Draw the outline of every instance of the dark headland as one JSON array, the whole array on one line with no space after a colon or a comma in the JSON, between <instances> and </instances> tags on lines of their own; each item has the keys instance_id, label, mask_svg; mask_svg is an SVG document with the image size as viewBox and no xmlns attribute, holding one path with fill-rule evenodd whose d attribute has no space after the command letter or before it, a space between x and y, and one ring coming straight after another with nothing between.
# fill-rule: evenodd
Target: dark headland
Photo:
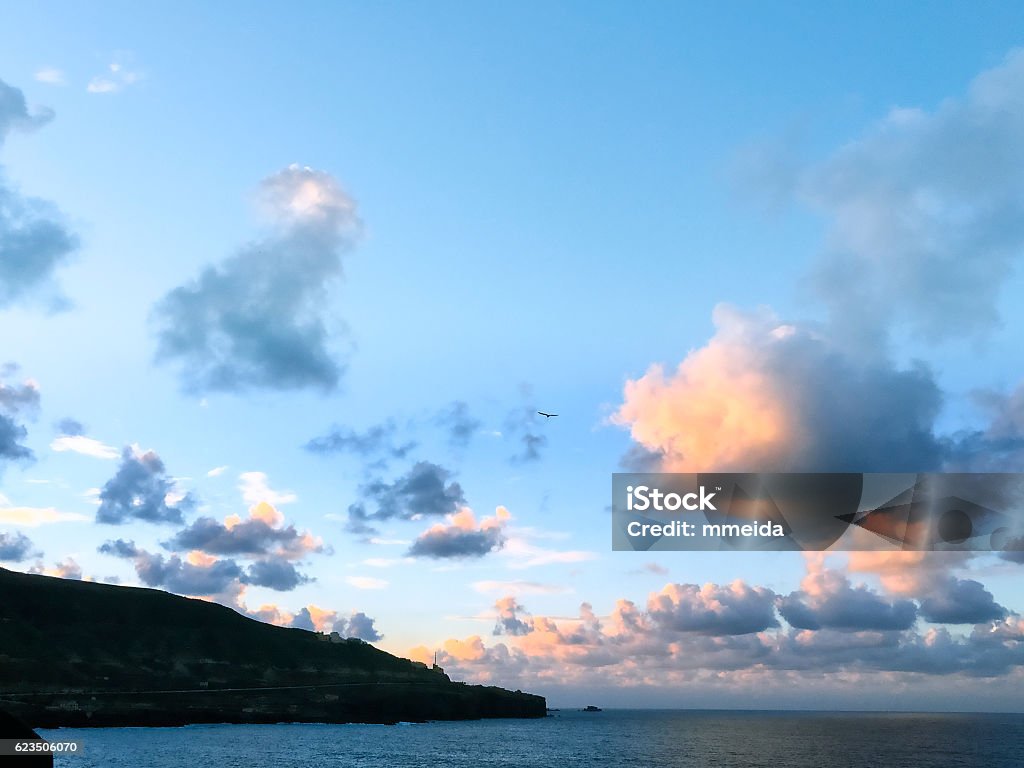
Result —
<instances>
[{"instance_id":1,"label":"dark headland","mask_svg":"<svg viewBox=\"0 0 1024 768\"><path fill-rule=\"evenodd\" d=\"M153 590L29 575L0 569L0 708L35 728L97 726L173 726L197 723L357 722L370 723L510 717L545 717L547 701L541 696L455 682L441 671L390 655L356 639L334 642L315 632L274 626L250 619L227 607Z\"/></svg>"}]
</instances>

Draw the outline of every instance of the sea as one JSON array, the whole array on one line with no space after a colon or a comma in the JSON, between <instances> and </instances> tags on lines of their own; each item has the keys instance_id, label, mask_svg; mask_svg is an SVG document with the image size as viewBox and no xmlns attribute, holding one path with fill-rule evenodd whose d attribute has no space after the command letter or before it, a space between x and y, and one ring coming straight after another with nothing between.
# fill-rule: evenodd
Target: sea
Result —
<instances>
[{"instance_id":1,"label":"sea","mask_svg":"<svg viewBox=\"0 0 1024 768\"><path fill-rule=\"evenodd\" d=\"M357 768L478 768L490 766L553 768L596 766L651 768L1019 768L1024 767L1024 714L846 713L630 710L587 712L562 710L532 721L511 719L388 725L349 724L199 725L176 728L59 729L38 731L45 739L81 741L81 754L56 758L55 765L70 768L202 768L209 765L219 768L350 766Z\"/></svg>"}]
</instances>

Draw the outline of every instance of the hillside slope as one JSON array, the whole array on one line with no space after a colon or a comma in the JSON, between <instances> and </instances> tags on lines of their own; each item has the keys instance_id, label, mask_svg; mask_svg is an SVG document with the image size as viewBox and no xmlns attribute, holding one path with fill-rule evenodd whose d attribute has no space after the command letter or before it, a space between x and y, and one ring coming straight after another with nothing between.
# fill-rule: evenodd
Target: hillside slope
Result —
<instances>
[{"instance_id":1,"label":"hillside slope","mask_svg":"<svg viewBox=\"0 0 1024 768\"><path fill-rule=\"evenodd\" d=\"M83 725L175 725L200 722L393 722L411 720L545 716L544 698L497 688L454 683L444 674L390 655L356 639L335 644L310 631L273 626L251 619L223 606L148 589L115 586L25 574L0 569L0 709L8 710L35 727Z\"/></svg>"}]
</instances>

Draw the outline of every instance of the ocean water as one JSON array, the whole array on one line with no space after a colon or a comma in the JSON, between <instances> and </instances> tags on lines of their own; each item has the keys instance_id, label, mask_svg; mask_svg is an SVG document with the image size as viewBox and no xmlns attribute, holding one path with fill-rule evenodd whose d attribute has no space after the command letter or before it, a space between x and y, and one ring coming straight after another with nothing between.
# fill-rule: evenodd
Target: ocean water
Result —
<instances>
[{"instance_id":1,"label":"ocean water","mask_svg":"<svg viewBox=\"0 0 1024 768\"><path fill-rule=\"evenodd\" d=\"M873 713L828 713L610 710L598 713L563 711L544 719L447 722L387 726L300 724L256 725L206 725L170 728L64 729L40 731L40 735L53 740L74 739L82 741L83 755L56 759L55 765L71 768L156 768L216 766L220 768L351 766L358 768L477 768L489 766L560 768L587 766L657 768L1021 768L1024 764L1024 715Z\"/></svg>"}]
</instances>

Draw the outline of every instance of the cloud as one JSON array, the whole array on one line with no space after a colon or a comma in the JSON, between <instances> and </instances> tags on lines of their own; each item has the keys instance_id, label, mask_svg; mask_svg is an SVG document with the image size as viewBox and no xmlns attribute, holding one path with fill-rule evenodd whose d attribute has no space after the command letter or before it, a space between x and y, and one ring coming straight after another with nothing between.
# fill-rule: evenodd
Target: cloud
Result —
<instances>
[{"instance_id":1,"label":"cloud","mask_svg":"<svg viewBox=\"0 0 1024 768\"><path fill-rule=\"evenodd\" d=\"M131 57L118 55L107 67L105 72L90 79L86 87L86 91L93 94L114 94L140 81L144 77L141 73L127 67L124 60Z\"/></svg>"},{"instance_id":2,"label":"cloud","mask_svg":"<svg viewBox=\"0 0 1024 768\"><path fill-rule=\"evenodd\" d=\"M623 403L611 421L629 429L636 444L658 456L661 471L929 471L940 467L948 448L932 429L943 399L930 371L920 363L900 370L882 361L853 359L819 331L784 324L766 308L749 314L721 304L714 311L716 334L704 347L690 353L671 375L657 364L642 377L626 383Z\"/></svg>"},{"instance_id":3,"label":"cloud","mask_svg":"<svg viewBox=\"0 0 1024 768\"><path fill-rule=\"evenodd\" d=\"M66 417L57 422L56 427L58 434L64 436L80 436L85 434L86 430L85 426L80 422L70 417Z\"/></svg>"},{"instance_id":4,"label":"cloud","mask_svg":"<svg viewBox=\"0 0 1024 768\"><path fill-rule=\"evenodd\" d=\"M921 551L882 550L878 551L856 551L849 553L847 567L851 573L877 574L884 589L891 594L907 597L915 597L926 594L937 584L946 583L950 572L966 564L973 554L965 551L926 552Z\"/></svg>"},{"instance_id":5,"label":"cloud","mask_svg":"<svg viewBox=\"0 0 1024 768\"><path fill-rule=\"evenodd\" d=\"M90 80L86 88L89 93L102 94L116 93L120 89L120 84L113 80L102 76L96 76Z\"/></svg>"},{"instance_id":6,"label":"cloud","mask_svg":"<svg viewBox=\"0 0 1024 768\"><path fill-rule=\"evenodd\" d=\"M348 453L366 460L377 459L376 466L384 467L388 458L403 459L417 445L413 440L398 444L394 439L398 427L390 420L383 423L371 426L361 433L352 429L335 425L324 435L308 441L305 446L306 450L320 454Z\"/></svg>"},{"instance_id":7,"label":"cloud","mask_svg":"<svg viewBox=\"0 0 1024 768\"><path fill-rule=\"evenodd\" d=\"M501 581L488 580L475 582L471 585L475 591L482 593L502 593L513 596L518 596L528 594L557 594L572 593L572 588L565 586L523 580Z\"/></svg>"},{"instance_id":8,"label":"cloud","mask_svg":"<svg viewBox=\"0 0 1024 768\"><path fill-rule=\"evenodd\" d=\"M101 553L133 560L137 575L145 586L161 588L179 594L197 596L237 594L239 586L245 574L240 565L232 559L220 559L200 555L190 556L184 560L175 554L166 559L163 555L151 553L136 546L133 541L117 540L104 542L97 550Z\"/></svg>"},{"instance_id":9,"label":"cloud","mask_svg":"<svg viewBox=\"0 0 1024 768\"><path fill-rule=\"evenodd\" d=\"M996 603L992 595L977 581L957 577L953 572L958 568L963 567L979 553L965 551L955 552L859 551L850 553L847 568L852 572L873 574L878 577L883 588L892 594L916 599L920 605L919 615L926 621L947 624L980 624L1005 617L1009 611Z\"/></svg>"},{"instance_id":10,"label":"cloud","mask_svg":"<svg viewBox=\"0 0 1024 768\"><path fill-rule=\"evenodd\" d=\"M947 101L931 113L899 109L869 133L818 164L795 169L785 188L824 213L831 227L823 255L809 282L829 314L827 325L782 322L768 310L746 313L722 306L715 310L716 335L671 372L657 365L629 385L613 421L630 429L635 445L629 461L650 469L737 471L923 471L956 465L989 470L1019 466L1024 433L1017 392L989 396L989 424L975 433L942 436L935 431L943 396L931 371L920 363L889 360L889 340L907 330L930 341L985 334L998 322L998 295L1024 247L1024 156L1017 145L1024 123L1024 51L977 79L964 99ZM885 594L813 561L800 589L787 596L749 585L670 585L649 598L646 609L620 599L608 617L597 617L586 603L578 620L531 616L532 630L488 646L478 636L444 643L444 667L490 680L670 688L706 691L724 684L746 694L768 685L822 691L826 674L838 685L937 690L924 676L957 676L965 689L1013 691L1024 668L1024 625L979 583L951 573L971 555L851 553L849 570L877 575ZM918 619L946 624L976 624L970 634L921 625Z\"/></svg>"},{"instance_id":11,"label":"cloud","mask_svg":"<svg viewBox=\"0 0 1024 768\"><path fill-rule=\"evenodd\" d=\"M11 417L0 413L0 460L5 461L31 460L34 455L32 451L20 442L28 435L25 427L15 422Z\"/></svg>"},{"instance_id":12,"label":"cloud","mask_svg":"<svg viewBox=\"0 0 1024 768\"><path fill-rule=\"evenodd\" d=\"M825 568L818 562L811 564L810 571L801 584L803 589L779 600L779 613L793 627L812 630L829 629L844 631L877 630L881 631L906 630L913 626L917 617L917 605L911 600L887 600L863 585L853 588L845 574Z\"/></svg>"},{"instance_id":13,"label":"cloud","mask_svg":"<svg viewBox=\"0 0 1024 768\"><path fill-rule=\"evenodd\" d=\"M1024 456L1024 392L976 394L976 400L989 412L990 424L981 430L941 436L934 428L943 397L931 371L919 362L900 367L886 359L891 335L906 330L929 341L985 334L998 323L998 296L1024 246L1024 160L1015 138L1024 126L1024 51L1014 51L1002 64L976 77L964 98L948 100L932 112L901 108L822 162L799 168L790 163L775 164L793 176L782 187L823 214L830 225L824 253L810 279L816 297L830 312L825 327L784 323L767 309L745 313L721 304L715 309L716 334L705 346L688 354L673 374L653 365L644 376L627 383L623 404L611 420L630 429L635 443L625 464L646 469L742 471L803 470L899 472L956 468L992 472L1017 467Z\"/></svg>"},{"instance_id":14,"label":"cloud","mask_svg":"<svg viewBox=\"0 0 1024 768\"><path fill-rule=\"evenodd\" d=\"M481 426L481 422L470 415L468 405L462 401L453 401L448 407L437 414L434 421L448 432L448 441L452 447L460 449L467 447L472 438L479 430Z\"/></svg>"},{"instance_id":15,"label":"cloud","mask_svg":"<svg viewBox=\"0 0 1024 768\"><path fill-rule=\"evenodd\" d=\"M380 641L383 637L376 629L374 619L359 611L354 612L348 617L339 616L336 611L324 609L312 604L304 607L293 615L274 604L266 604L255 610L242 609L246 615L268 623L320 632L337 631L341 636L355 638L368 642Z\"/></svg>"},{"instance_id":16,"label":"cloud","mask_svg":"<svg viewBox=\"0 0 1024 768\"><path fill-rule=\"evenodd\" d=\"M356 638L368 642L376 642L382 640L384 636L375 628L375 620L362 612L353 612L347 620L341 619L336 621L334 629L344 636Z\"/></svg>"},{"instance_id":17,"label":"cloud","mask_svg":"<svg viewBox=\"0 0 1024 768\"><path fill-rule=\"evenodd\" d=\"M516 600L514 596L506 596L498 600L495 604L497 615L496 625L493 631L493 635L507 635L518 636L527 634L533 630L532 620L528 617L524 620L519 616L526 611Z\"/></svg>"},{"instance_id":18,"label":"cloud","mask_svg":"<svg viewBox=\"0 0 1024 768\"><path fill-rule=\"evenodd\" d=\"M62 86L67 85L67 81L63 71L54 67L44 67L34 72L34 79L38 82L44 83L49 85Z\"/></svg>"},{"instance_id":19,"label":"cloud","mask_svg":"<svg viewBox=\"0 0 1024 768\"><path fill-rule=\"evenodd\" d=\"M2 145L8 134L13 131L31 132L53 120L54 115L53 111L45 108L38 109L34 112L30 113L22 91L0 80L0 145Z\"/></svg>"},{"instance_id":20,"label":"cloud","mask_svg":"<svg viewBox=\"0 0 1024 768\"><path fill-rule=\"evenodd\" d=\"M17 414L38 409L40 398L38 383L31 379L26 379L20 384L10 385L0 380L0 406L6 413ZM0 375L6 378L16 373L20 368L15 364L9 363L0 367Z\"/></svg>"},{"instance_id":21,"label":"cloud","mask_svg":"<svg viewBox=\"0 0 1024 768\"><path fill-rule=\"evenodd\" d=\"M40 397L38 386L33 380L29 379L20 384L9 384L0 379L0 468L5 461L28 461L34 458L33 452L21 442L27 437L27 428L17 420L24 414L30 414L38 410ZM0 377L6 378L17 372L18 367L12 363L0 367Z\"/></svg>"},{"instance_id":22,"label":"cloud","mask_svg":"<svg viewBox=\"0 0 1024 768\"><path fill-rule=\"evenodd\" d=\"M81 435L60 435L50 443L50 448L57 452L72 452L100 459L112 459L117 458L119 454L116 448L105 444L100 441Z\"/></svg>"},{"instance_id":23,"label":"cloud","mask_svg":"<svg viewBox=\"0 0 1024 768\"><path fill-rule=\"evenodd\" d=\"M207 477L217 477L224 473L229 467L227 465L223 465L214 468L206 472Z\"/></svg>"},{"instance_id":24,"label":"cloud","mask_svg":"<svg viewBox=\"0 0 1024 768\"><path fill-rule=\"evenodd\" d=\"M125 559L139 556L143 552L131 541L119 539L105 541L97 550L101 553L106 554Z\"/></svg>"},{"instance_id":25,"label":"cloud","mask_svg":"<svg viewBox=\"0 0 1024 768\"><path fill-rule=\"evenodd\" d=\"M527 528L514 528L508 530L501 554L510 560L509 568L522 569L554 564L573 564L595 559L599 556L595 552L578 550L557 550L538 545L534 541L556 537L550 533Z\"/></svg>"},{"instance_id":26,"label":"cloud","mask_svg":"<svg viewBox=\"0 0 1024 768\"><path fill-rule=\"evenodd\" d=\"M273 556L286 559L300 559L308 554L325 552L324 542L307 531L299 532L293 525L283 526L283 518L278 511L264 501L251 507L249 519L243 521L237 516L230 516L222 523L210 517L201 517L175 534L173 538L163 544L167 547L179 550L197 550L220 555Z\"/></svg>"},{"instance_id":27,"label":"cloud","mask_svg":"<svg viewBox=\"0 0 1024 768\"><path fill-rule=\"evenodd\" d=\"M242 583L269 588L280 591L289 591L294 589L298 586L310 582L310 578L298 572L293 563L279 559L265 559L256 562L249 566L244 576L240 576Z\"/></svg>"},{"instance_id":28,"label":"cloud","mask_svg":"<svg viewBox=\"0 0 1024 768\"><path fill-rule=\"evenodd\" d=\"M293 562L309 554L330 552L323 542L307 531L297 531L293 525L284 526L284 516L267 501L259 501L250 507L248 519L230 514L222 523L210 517L200 517L161 544L169 550L188 551L184 559L176 553L168 557L143 550L130 541L120 539L105 542L99 549L103 553L134 560L137 573L143 583L183 594L206 596L213 595L226 604L240 606L241 594L247 586L259 586L281 591L289 591L313 580L299 571ZM290 501L291 496L278 494L270 489L262 473L247 473L251 476L240 487L247 500L269 497ZM152 500L163 494L165 507L170 483L163 476L162 463L159 471L151 460L146 467L150 473L160 475L159 479L148 478L146 495ZM168 506L164 512L154 512L143 518L166 522L181 522L181 514L174 515ZM245 566L238 562L235 557L254 561ZM144 505L146 501L131 505L133 510ZM219 558L220 554L235 556L230 558ZM135 457L146 457L136 451ZM115 522L125 520L122 514Z\"/></svg>"},{"instance_id":29,"label":"cloud","mask_svg":"<svg viewBox=\"0 0 1024 768\"><path fill-rule=\"evenodd\" d=\"M387 588L389 584L387 580L366 576L348 576L345 580L348 584L358 589L365 590L378 590Z\"/></svg>"},{"instance_id":30,"label":"cloud","mask_svg":"<svg viewBox=\"0 0 1024 768\"><path fill-rule=\"evenodd\" d=\"M29 573L79 581L83 580L83 572L81 566L70 556L63 560L54 564L53 568L47 568L41 559L36 562L28 571ZM95 579L90 578L89 581L95 581Z\"/></svg>"},{"instance_id":31,"label":"cloud","mask_svg":"<svg viewBox=\"0 0 1024 768\"><path fill-rule=\"evenodd\" d=\"M12 533L0 532L0 561L15 562L20 562L29 558L39 556L39 553L34 550L34 545L28 537L20 533Z\"/></svg>"},{"instance_id":32,"label":"cloud","mask_svg":"<svg viewBox=\"0 0 1024 768\"><path fill-rule=\"evenodd\" d=\"M1024 461L1024 381L1009 393L992 390L978 390L972 393L972 399L989 422L979 429L961 431L954 436L950 446L950 455L947 464L950 469L967 472L997 472L1017 469Z\"/></svg>"},{"instance_id":33,"label":"cloud","mask_svg":"<svg viewBox=\"0 0 1024 768\"><path fill-rule=\"evenodd\" d=\"M192 493L187 493L176 502L169 501L175 492L175 483L167 474L163 462L154 451L142 451L137 445L123 449L121 463L116 474L103 487L100 493L100 502L96 519L99 523L122 524L131 520L140 520L156 523L183 523L183 514L194 509L196 501Z\"/></svg>"},{"instance_id":34,"label":"cloud","mask_svg":"<svg viewBox=\"0 0 1024 768\"><path fill-rule=\"evenodd\" d=\"M239 475L240 483L239 488L246 503L253 505L265 502L271 505L279 505L291 503L297 500L297 495L289 491L278 492L269 486L267 475L262 472L244 472Z\"/></svg>"},{"instance_id":35,"label":"cloud","mask_svg":"<svg viewBox=\"0 0 1024 768\"><path fill-rule=\"evenodd\" d=\"M943 583L929 590L920 605L920 614L926 621L945 624L982 624L1005 618L1008 614L1007 610L996 603L991 593L980 583L974 580L951 577Z\"/></svg>"},{"instance_id":36,"label":"cloud","mask_svg":"<svg viewBox=\"0 0 1024 768\"><path fill-rule=\"evenodd\" d=\"M800 170L793 183L794 196L826 216L830 223L825 253L811 280L819 298L830 308L834 323L875 344L893 324L903 322L925 339L936 340L987 332L998 324L999 291L1024 251L1024 159L1018 139L1024 131L1024 51L1016 50L998 66L977 75L963 97L945 100L934 111L897 107L857 141L850 142L824 161Z\"/></svg>"},{"instance_id":37,"label":"cloud","mask_svg":"<svg viewBox=\"0 0 1024 768\"><path fill-rule=\"evenodd\" d=\"M808 577L790 600L814 617L815 630L781 625L774 610L786 601L771 590L737 581L729 585L668 584L648 597L646 610L628 599L618 599L609 614L599 617L588 602L581 605L578 618L553 618L528 614L524 606L510 596L498 601L496 633L503 641L487 646L479 636L444 640L438 662L450 673L512 688L563 687L566 691L597 687L649 694L697 688L702 697L727 688L746 701L772 696L768 689L803 688L812 681L816 696L827 690L849 690L882 684L904 692L912 686L928 689L922 677L958 676L975 689L985 686L984 678L1002 677L1013 684L1013 671L1024 668L1024 620L1013 614L975 625L969 635L954 636L943 626L918 632L901 614L914 614L913 601L886 601L873 592L852 587L841 573L824 569L823 559L809 559ZM412 650L411 657L430 660L430 650L422 647Z\"/></svg>"},{"instance_id":38,"label":"cloud","mask_svg":"<svg viewBox=\"0 0 1024 768\"><path fill-rule=\"evenodd\" d=\"M82 580L83 576L82 567L70 556L57 563L55 567L56 575L62 578L74 580Z\"/></svg>"},{"instance_id":39,"label":"cloud","mask_svg":"<svg viewBox=\"0 0 1024 768\"><path fill-rule=\"evenodd\" d=\"M133 561L137 575L146 586L156 587L180 594L196 596L216 596L220 602L238 606L241 594L247 585L266 587L278 591L289 591L312 580L297 570L292 562L276 559L258 560L245 568L234 559L221 559L197 550L191 552L183 559L176 554L166 557L162 554L149 552L139 547L132 541L119 539L105 541L97 550L101 553Z\"/></svg>"},{"instance_id":40,"label":"cloud","mask_svg":"<svg viewBox=\"0 0 1024 768\"><path fill-rule=\"evenodd\" d=\"M483 518L478 525L471 508L465 507L447 517L447 523L434 525L422 533L413 543L408 552L411 557L454 558L481 557L502 547L505 541L503 530L506 523L511 517L506 508L498 506L493 517Z\"/></svg>"},{"instance_id":41,"label":"cloud","mask_svg":"<svg viewBox=\"0 0 1024 768\"><path fill-rule=\"evenodd\" d=\"M300 609L287 625L293 627L322 632L326 631L332 627L338 615L333 611L321 609L314 605L310 605Z\"/></svg>"},{"instance_id":42,"label":"cloud","mask_svg":"<svg viewBox=\"0 0 1024 768\"><path fill-rule=\"evenodd\" d=\"M649 562L644 564L642 568L636 571L632 571L632 573L648 573L661 576L668 575L669 571L670 570L655 562Z\"/></svg>"},{"instance_id":43,"label":"cloud","mask_svg":"<svg viewBox=\"0 0 1024 768\"><path fill-rule=\"evenodd\" d=\"M87 521L90 517L77 513L62 512L52 507L43 508L31 507L2 507L0 511L0 523L21 526L34 527L45 524Z\"/></svg>"},{"instance_id":44,"label":"cloud","mask_svg":"<svg viewBox=\"0 0 1024 768\"><path fill-rule=\"evenodd\" d=\"M68 303L53 283L53 275L78 247L78 240L65 225L61 215L52 204L40 199L20 196L13 188L7 185L0 170L0 309L41 297L53 309L63 308Z\"/></svg>"},{"instance_id":45,"label":"cloud","mask_svg":"<svg viewBox=\"0 0 1024 768\"><path fill-rule=\"evenodd\" d=\"M759 632L778 625L774 607L775 593L763 587L751 587L738 580L727 586L706 584L702 587L692 584L669 584L660 593L651 596L648 602L648 614L655 623L672 630L710 635L740 635Z\"/></svg>"},{"instance_id":46,"label":"cloud","mask_svg":"<svg viewBox=\"0 0 1024 768\"><path fill-rule=\"evenodd\" d=\"M329 391L335 388L344 370L332 351L327 314L328 286L342 276L342 255L357 240L361 227L354 202L330 174L293 165L263 180L260 189L262 202L275 230L269 236L245 246L216 266L207 267L198 278L169 292L154 308L153 316L158 329L157 361L178 363L186 391L236 391L255 389L289 390L311 388Z\"/></svg>"},{"instance_id":47,"label":"cloud","mask_svg":"<svg viewBox=\"0 0 1024 768\"><path fill-rule=\"evenodd\" d=\"M539 417L536 407L530 402L524 405L511 411L506 418L505 425L505 431L509 436L517 438L522 446L520 452L511 457L512 464L519 464L539 461L542 451L547 444L547 437L540 430ZM523 387L523 394L528 397L530 393L528 388Z\"/></svg>"},{"instance_id":48,"label":"cloud","mask_svg":"<svg viewBox=\"0 0 1024 768\"><path fill-rule=\"evenodd\" d=\"M36 298L47 298L50 306L55 309L67 303L53 283L53 274L78 246L77 239L66 226L60 213L51 203L40 199L22 196L6 181L0 169L0 309ZM0 80L0 148L11 131L31 132L52 120L54 112L45 108L29 111L22 91Z\"/></svg>"},{"instance_id":49,"label":"cloud","mask_svg":"<svg viewBox=\"0 0 1024 768\"><path fill-rule=\"evenodd\" d=\"M1003 546L998 556L1002 560L1013 563L1024 564L1024 537L1018 537L1014 538L1010 538Z\"/></svg>"},{"instance_id":50,"label":"cloud","mask_svg":"<svg viewBox=\"0 0 1024 768\"><path fill-rule=\"evenodd\" d=\"M358 533L376 533L375 529L368 524L372 521L384 521L392 519L408 520L420 516L440 516L453 513L466 502L461 486L457 482L449 480L451 473L440 465L420 460L408 472L391 483L376 479L360 487L362 499L348 507L348 530ZM367 503L376 506L375 512L367 512Z\"/></svg>"}]
</instances>

